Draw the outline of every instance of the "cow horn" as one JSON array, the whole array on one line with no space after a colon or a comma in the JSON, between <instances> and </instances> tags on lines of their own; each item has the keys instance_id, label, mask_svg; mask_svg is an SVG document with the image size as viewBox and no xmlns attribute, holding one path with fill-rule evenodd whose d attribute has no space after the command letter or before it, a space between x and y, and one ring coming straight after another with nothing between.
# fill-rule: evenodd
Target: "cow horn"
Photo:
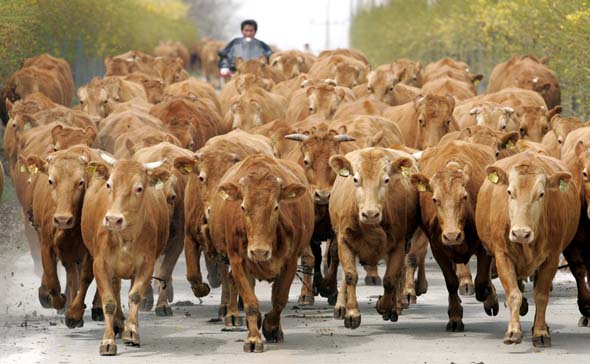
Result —
<instances>
[{"instance_id":1,"label":"cow horn","mask_svg":"<svg viewBox=\"0 0 590 364\"><path fill-rule=\"evenodd\" d=\"M112 166L118 161L116 159L105 152L103 151L99 151L99 154L102 159L108 164Z\"/></svg>"},{"instance_id":2,"label":"cow horn","mask_svg":"<svg viewBox=\"0 0 590 364\"><path fill-rule=\"evenodd\" d=\"M412 153L412 157L416 160L420 160L421 156L422 158L423 151L417 151L419 152Z\"/></svg>"},{"instance_id":3,"label":"cow horn","mask_svg":"<svg viewBox=\"0 0 590 364\"><path fill-rule=\"evenodd\" d=\"M353 141L357 140L353 137L346 134L335 135L334 140L337 142L343 142Z\"/></svg>"},{"instance_id":4,"label":"cow horn","mask_svg":"<svg viewBox=\"0 0 590 364\"><path fill-rule=\"evenodd\" d=\"M160 161L145 163L144 162L143 167L147 170L151 170L159 167L163 165L164 164L164 160L160 160Z\"/></svg>"},{"instance_id":5,"label":"cow horn","mask_svg":"<svg viewBox=\"0 0 590 364\"><path fill-rule=\"evenodd\" d=\"M306 141L309 137L309 136L302 134L289 134L284 136L285 139L293 140L298 141L302 141L300 142Z\"/></svg>"}]
</instances>

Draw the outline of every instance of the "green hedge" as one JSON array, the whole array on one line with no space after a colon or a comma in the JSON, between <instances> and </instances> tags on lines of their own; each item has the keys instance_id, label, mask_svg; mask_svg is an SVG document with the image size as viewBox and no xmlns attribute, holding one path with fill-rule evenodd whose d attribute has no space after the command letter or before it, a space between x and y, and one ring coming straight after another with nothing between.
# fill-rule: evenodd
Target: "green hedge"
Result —
<instances>
[{"instance_id":1,"label":"green hedge","mask_svg":"<svg viewBox=\"0 0 590 364\"><path fill-rule=\"evenodd\" d=\"M474 71L489 75L494 65L507 59L514 54L533 54L550 56L550 66L558 75L562 88L562 104L567 112L585 118L590 117L589 93L590 83L590 58L586 54L586 48L590 39L590 1L560 0L416 0L410 1L392 0L385 5L371 9L359 9L352 22L350 38L352 46L365 52L374 64L383 64L402 57L421 60L426 63L447 56L458 58L467 61Z\"/></svg>"}]
</instances>

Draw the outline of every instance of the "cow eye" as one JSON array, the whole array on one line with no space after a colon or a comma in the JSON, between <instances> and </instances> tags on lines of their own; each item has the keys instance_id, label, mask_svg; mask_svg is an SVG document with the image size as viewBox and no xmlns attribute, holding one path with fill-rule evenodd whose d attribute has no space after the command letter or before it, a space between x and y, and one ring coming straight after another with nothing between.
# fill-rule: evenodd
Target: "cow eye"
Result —
<instances>
[{"instance_id":1,"label":"cow eye","mask_svg":"<svg viewBox=\"0 0 590 364\"><path fill-rule=\"evenodd\" d=\"M464 200L467 200L468 196L468 195L466 192L463 197Z\"/></svg>"},{"instance_id":2,"label":"cow eye","mask_svg":"<svg viewBox=\"0 0 590 364\"><path fill-rule=\"evenodd\" d=\"M424 119L420 118L419 121L420 126L423 127L424 127Z\"/></svg>"},{"instance_id":3,"label":"cow eye","mask_svg":"<svg viewBox=\"0 0 590 364\"><path fill-rule=\"evenodd\" d=\"M505 124L501 126L501 130L505 130L506 129L506 125Z\"/></svg>"},{"instance_id":4,"label":"cow eye","mask_svg":"<svg viewBox=\"0 0 590 364\"><path fill-rule=\"evenodd\" d=\"M199 179L201 183L204 183L205 181L205 177L203 176L199 176Z\"/></svg>"},{"instance_id":5,"label":"cow eye","mask_svg":"<svg viewBox=\"0 0 590 364\"><path fill-rule=\"evenodd\" d=\"M141 186L137 186L135 190L136 193L141 193L143 191L143 187Z\"/></svg>"},{"instance_id":6,"label":"cow eye","mask_svg":"<svg viewBox=\"0 0 590 364\"><path fill-rule=\"evenodd\" d=\"M279 207L279 206L277 203L274 207L274 211L278 211Z\"/></svg>"},{"instance_id":7,"label":"cow eye","mask_svg":"<svg viewBox=\"0 0 590 364\"><path fill-rule=\"evenodd\" d=\"M79 186L82 187L84 187L85 183L85 181L84 180L80 180L79 182Z\"/></svg>"},{"instance_id":8,"label":"cow eye","mask_svg":"<svg viewBox=\"0 0 590 364\"><path fill-rule=\"evenodd\" d=\"M373 87L369 86L367 89L368 92L371 93L373 92Z\"/></svg>"},{"instance_id":9,"label":"cow eye","mask_svg":"<svg viewBox=\"0 0 590 364\"><path fill-rule=\"evenodd\" d=\"M310 163L309 159L304 159L304 163L307 167L308 165L309 167Z\"/></svg>"},{"instance_id":10,"label":"cow eye","mask_svg":"<svg viewBox=\"0 0 590 364\"><path fill-rule=\"evenodd\" d=\"M582 172L584 179L588 179L588 175L586 171L585 170Z\"/></svg>"},{"instance_id":11,"label":"cow eye","mask_svg":"<svg viewBox=\"0 0 590 364\"><path fill-rule=\"evenodd\" d=\"M106 185L107 189L109 189L109 191L112 187L111 183L109 182L107 182Z\"/></svg>"},{"instance_id":12,"label":"cow eye","mask_svg":"<svg viewBox=\"0 0 590 364\"><path fill-rule=\"evenodd\" d=\"M520 132L522 138L523 137L526 135L526 130L524 128L520 128Z\"/></svg>"},{"instance_id":13,"label":"cow eye","mask_svg":"<svg viewBox=\"0 0 590 364\"><path fill-rule=\"evenodd\" d=\"M387 184L390 182L390 178L388 177L387 176L384 180L384 183Z\"/></svg>"},{"instance_id":14,"label":"cow eye","mask_svg":"<svg viewBox=\"0 0 590 364\"><path fill-rule=\"evenodd\" d=\"M437 199L433 197L432 200L435 205L438 205L438 200Z\"/></svg>"},{"instance_id":15,"label":"cow eye","mask_svg":"<svg viewBox=\"0 0 590 364\"><path fill-rule=\"evenodd\" d=\"M245 207L242 203L242 205L240 205L241 210L244 211L245 211Z\"/></svg>"},{"instance_id":16,"label":"cow eye","mask_svg":"<svg viewBox=\"0 0 590 364\"><path fill-rule=\"evenodd\" d=\"M80 100L80 105L84 105L84 100Z\"/></svg>"},{"instance_id":17,"label":"cow eye","mask_svg":"<svg viewBox=\"0 0 590 364\"><path fill-rule=\"evenodd\" d=\"M353 177L353 181L355 185L358 185L359 181L357 177Z\"/></svg>"},{"instance_id":18,"label":"cow eye","mask_svg":"<svg viewBox=\"0 0 590 364\"><path fill-rule=\"evenodd\" d=\"M389 87L388 90L389 92L393 92L394 88L393 87Z\"/></svg>"},{"instance_id":19,"label":"cow eye","mask_svg":"<svg viewBox=\"0 0 590 364\"><path fill-rule=\"evenodd\" d=\"M108 102L108 100L104 100L103 103L104 104L106 105Z\"/></svg>"},{"instance_id":20,"label":"cow eye","mask_svg":"<svg viewBox=\"0 0 590 364\"><path fill-rule=\"evenodd\" d=\"M54 183L53 179L51 178L49 178L48 181L49 185L53 185Z\"/></svg>"},{"instance_id":21,"label":"cow eye","mask_svg":"<svg viewBox=\"0 0 590 364\"><path fill-rule=\"evenodd\" d=\"M544 192L541 192L539 196L539 198L543 198L545 194Z\"/></svg>"}]
</instances>

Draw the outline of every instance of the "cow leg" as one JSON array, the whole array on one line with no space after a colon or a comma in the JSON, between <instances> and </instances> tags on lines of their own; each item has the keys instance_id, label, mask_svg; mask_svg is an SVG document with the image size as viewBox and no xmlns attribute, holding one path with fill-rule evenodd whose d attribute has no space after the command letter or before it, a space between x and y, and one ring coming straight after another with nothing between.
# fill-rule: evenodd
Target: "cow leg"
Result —
<instances>
[{"instance_id":1,"label":"cow leg","mask_svg":"<svg viewBox=\"0 0 590 364\"><path fill-rule=\"evenodd\" d=\"M346 313L343 315L345 328L354 329L359 328L361 321L361 316L356 295L356 286L358 282L358 274L356 268L356 256L347 245L342 236L338 236L338 250L339 258L342 263L344 274L343 287L346 286L345 295L341 297L339 293L337 304L335 307L335 311L342 311L342 301L345 300Z\"/></svg>"},{"instance_id":2,"label":"cow leg","mask_svg":"<svg viewBox=\"0 0 590 364\"><path fill-rule=\"evenodd\" d=\"M587 270L580 253L579 246L580 242L574 240L563 252L563 254L567 261L570 270L576 281L578 293L578 304L579 310L582 315L579 321L579 326L587 326L590 316L590 291L586 282Z\"/></svg>"},{"instance_id":3,"label":"cow leg","mask_svg":"<svg viewBox=\"0 0 590 364\"><path fill-rule=\"evenodd\" d=\"M34 267L34 271L37 276L42 277L43 273L43 269L41 253L41 244L38 233L34 229L23 211L21 216L23 221L24 227L24 234L26 238L33 261ZM50 308L50 306L48 307L42 306L46 308Z\"/></svg>"},{"instance_id":4,"label":"cow leg","mask_svg":"<svg viewBox=\"0 0 590 364\"><path fill-rule=\"evenodd\" d=\"M238 306L238 299L239 291L234 278L233 275L228 273L227 282L228 282L227 293L228 298L227 311L224 321L226 327L239 327L243 326L243 318L240 314Z\"/></svg>"},{"instance_id":5,"label":"cow leg","mask_svg":"<svg viewBox=\"0 0 590 364\"><path fill-rule=\"evenodd\" d=\"M248 335L243 347L245 352L263 352L263 344L259 330L261 323L261 317L259 305L259 302L255 294L254 289L250 282L249 274L244 270L242 258L238 257L234 260L230 259L232 276L235 282L239 292L243 299L248 329Z\"/></svg>"},{"instance_id":6,"label":"cow leg","mask_svg":"<svg viewBox=\"0 0 590 364\"><path fill-rule=\"evenodd\" d=\"M140 310L144 312L149 312L153 308L154 298L154 293L153 288L151 284L147 287L141 303L140 306ZM134 280L132 278L132 285L134 284Z\"/></svg>"},{"instance_id":7,"label":"cow leg","mask_svg":"<svg viewBox=\"0 0 590 364\"><path fill-rule=\"evenodd\" d=\"M155 262L148 262L135 271L139 273L135 276L129 294L129 316L121 337L123 342L124 343L129 346L133 346L140 347L140 338L138 332L138 315L143 296L149 286L151 286L151 279Z\"/></svg>"},{"instance_id":8,"label":"cow leg","mask_svg":"<svg viewBox=\"0 0 590 364\"><path fill-rule=\"evenodd\" d=\"M93 270L102 301L105 321L103 337L101 343L99 351L100 355L105 356L109 356L116 355L117 349L115 338L115 314L118 308L117 299L113 290L113 285L114 281L108 265L100 258L96 258L93 263Z\"/></svg>"},{"instance_id":9,"label":"cow leg","mask_svg":"<svg viewBox=\"0 0 590 364\"><path fill-rule=\"evenodd\" d=\"M280 343L284 341L284 337L280 322L280 315L288 301L289 290L297 269L296 261L291 260L286 266L277 280L273 283L272 292L272 308L265 316L262 325L263 334L267 342L274 343Z\"/></svg>"},{"instance_id":10,"label":"cow leg","mask_svg":"<svg viewBox=\"0 0 590 364\"><path fill-rule=\"evenodd\" d=\"M91 314L93 322L94 321L104 321L104 313L102 307L102 303L99 292L98 288L97 287L93 300L93 306L91 310Z\"/></svg>"},{"instance_id":11,"label":"cow leg","mask_svg":"<svg viewBox=\"0 0 590 364\"><path fill-rule=\"evenodd\" d=\"M414 275L417 269L417 263L415 257L408 254L404 261L403 275L402 292L402 299L403 303L406 308L411 304L415 304L417 300L416 292L415 287Z\"/></svg>"},{"instance_id":12,"label":"cow leg","mask_svg":"<svg viewBox=\"0 0 590 364\"><path fill-rule=\"evenodd\" d=\"M116 299L117 309L114 316L114 332L116 336L120 337L124 330L124 325L125 319L122 308L120 290L121 292L121 279L114 277L112 280L112 285L114 294Z\"/></svg>"},{"instance_id":13,"label":"cow leg","mask_svg":"<svg viewBox=\"0 0 590 364\"><path fill-rule=\"evenodd\" d=\"M366 286L378 286L382 284L382 282L381 278L378 273L378 269L376 265L363 265L363 267L366 273L365 282Z\"/></svg>"},{"instance_id":14,"label":"cow leg","mask_svg":"<svg viewBox=\"0 0 590 364\"><path fill-rule=\"evenodd\" d=\"M456 272L459 279L459 293L463 296L469 296L474 295L475 291L473 280L470 268L468 264L456 264Z\"/></svg>"},{"instance_id":15,"label":"cow leg","mask_svg":"<svg viewBox=\"0 0 590 364\"><path fill-rule=\"evenodd\" d=\"M203 283L200 265L201 247L198 241L193 237L188 229L185 229L184 247L185 251L187 274L187 280L189 281L192 290L195 297L203 297L209 294L210 290L209 286L205 283Z\"/></svg>"},{"instance_id":16,"label":"cow leg","mask_svg":"<svg viewBox=\"0 0 590 364\"><path fill-rule=\"evenodd\" d=\"M499 305L494 285L492 285L490 271L491 267L492 257L486 253L486 252L481 246L477 253L477 274L475 280L475 287L474 287L476 298L479 302L483 302L485 313L490 316L496 316L499 311Z\"/></svg>"},{"instance_id":17,"label":"cow leg","mask_svg":"<svg viewBox=\"0 0 590 364\"><path fill-rule=\"evenodd\" d=\"M56 310L60 310L64 308L66 303L66 296L61 293L61 288L57 272L57 259L48 241L47 243L42 244L41 250L41 254L44 273L43 272L42 284L39 290L39 300L42 306L46 308L55 308Z\"/></svg>"},{"instance_id":18,"label":"cow leg","mask_svg":"<svg viewBox=\"0 0 590 364\"><path fill-rule=\"evenodd\" d=\"M65 265L67 286L66 291L66 304L67 306L71 305L79 289L79 269L77 263L72 263L74 264L69 264Z\"/></svg>"},{"instance_id":19,"label":"cow leg","mask_svg":"<svg viewBox=\"0 0 590 364\"><path fill-rule=\"evenodd\" d=\"M83 319L84 309L84 302L88 289L94 278L92 270L92 259L90 254L86 254L80 266L79 285L79 289L75 297L69 306L65 316L65 325L69 328L83 327L84 323Z\"/></svg>"},{"instance_id":20,"label":"cow leg","mask_svg":"<svg viewBox=\"0 0 590 364\"><path fill-rule=\"evenodd\" d=\"M298 300L298 304L303 306L312 305L314 304L314 297L312 275L314 264L314 256L311 249L311 245L307 245L302 249L301 258L302 265L303 271L303 282L300 295Z\"/></svg>"},{"instance_id":21,"label":"cow leg","mask_svg":"<svg viewBox=\"0 0 590 364\"><path fill-rule=\"evenodd\" d=\"M222 288L220 305L218 309L218 318L223 319L226 315L228 311L229 297L230 284L229 280L230 276L229 274L229 270L226 264L219 263L221 266L220 274L221 278L221 288Z\"/></svg>"},{"instance_id":22,"label":"cow leg","mask_svg":"<svg viewBox=\"0 0 590 364\"><path fill-rule=\"evenodd\" d=\"M422 232L417 239L420 243L418 244L419 248L417 250L416 255L418 258L417 278L415 282L416 296L420 296L426 293L428 289L428 282L426 276L426 272L425 263L426 257L428 250L429 241L425 234Z\"/></svg>"},{"instance_id":23,"label":"cow leg","mask_svg":"<svg viewBox=\"0 0 590 364\"><path fill-rule=\"evenodd\" d=\"M384 320L395 322L398 320L398 313L395 307L397 300L399 277L404 263L405 253L404 242L398 243L397 247L388 256L387 266L383 282L384 293L377 302L376 307L378 313L381 314Z\"/></svg>"},{"instance_id":24,"label":"cow leg","mask_svg":"<svg viewBox=\"0 0 590 364\"><path fill-rule=\"evenodd\" d=\"M322 261L321 240L312 240L310 244L312 252L314 258L313 279L313 286L312 284L314 296L318 296L319 292L322 280L323 280L321 268L322 268Z\"/></svg>"},{"instance_id":25,"label":"cow leg","mask_svg":"<svg viewBox=\"0 0 590 364\"><path fill-rule=\"evenodd\" d=\"M328 303L332 305L336 303L336 298L339 294L337 286L337 276L339 261L338 245L337 241L333 239L329 244L329 248L327 249L328 261L328 269L325 273L324 278L321 283L320 288L320 296L328 298Z\"/></svg>"},{"instance_id":26,"label":"cow leg","mask_svg":"<svg viewBox=\"0 0 590 364\"><path fill-rule=\"evenodd\" d=\"M532 342L535 347L551 347L551 340L548 326L546 322L546 311L553 278L554 278L559 262L559 255L555 254L554 256L549 256L547 260L537 270L534 290L535 312L535 319L533 329L533 335Z\"/></svg>"},{"instance_id":27,"label":"cow leg","mask_svg":"<svg viewBox=\"0 0 590 364\"><path fill-rule=\"evenodd\" d=\"M156 276L163 280L163 282L159 282L160 287L161 287L155 311L157 316L172 316L172 311L168 303L172 301L173 296L172 275L174 268L183 248L183 240L181 235L177 235L173 239L169 240L167 245L163 253L163 258L156 269Z\"/></svg>"},{"instance_id":28,"label":"cow leg","mask_svg":"<svg viewBox=\"0 0 590 364\"><path fill-rule=\"evenodd\" d=\"M502 252L496 252L495 256L497 271L498 275L506 293L507 301L510 311L510 320L507 331L503 339L505 344L519 344L522 340L522 330L519 316L521 305L523 301L522 293L519 288L517 276L513 262Z\"/></svg>"},{"instance_id":29,"label":"cow leg","mask_svg":"<svg viewBox=\"0 0 590 364\"><path fill-rule=\"evenodd\" d=\"M418 229L412 238L409 251L405 258L403 286L402 294L404 299L408 305L416 303L417 296L426 293L428 285L425 273L425 260L429 241L421 229ZM418 271L418 276L416 280L414 280L415 271Z\"/></svg>"},{"instance_id":30,"label":"cow leg","mask_svg":"<svg viewBox=\"0 0 590 364\"><path fill-rule=\"evenodd\" d=\"M446 331L459 332L464 332L464 325L462 321L463 314L463 310L461 305L461 301L458 294L459 282L458 278L456 274L454 264L440 249L433 246L432 249L433 256L439 265L443 274L449 296L449 304L448 311L449 321L446 326Z\"/></svg>"}]
</instances>

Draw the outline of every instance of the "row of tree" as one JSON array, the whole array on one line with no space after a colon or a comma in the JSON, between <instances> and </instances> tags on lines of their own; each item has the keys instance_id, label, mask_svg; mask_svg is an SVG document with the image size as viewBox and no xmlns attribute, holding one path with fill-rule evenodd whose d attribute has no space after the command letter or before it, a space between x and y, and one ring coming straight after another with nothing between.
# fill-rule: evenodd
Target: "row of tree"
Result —
<instances>
[{"instance_id":1,"label":"row of tree","mask_svg":"<svg viewBox=\"0 0 590 364\"><path fill-rule=\"evenodd\" d=\"M84 0L11 0L0 2L0 84L13 72L18 69L25 58L45 52L67 59L71 63L83 53L83 57L101 59L108 55L118 54L132 49L150 52L159 41L169 39L178 40L189 46L198 40L198 28L188 17L189 5L181 0L102 0L98 1Z\"/></svg>"},{"instance_id":2,"label":"row of tree","mask_svg":"<svg viewBox=\"0 0 590 364\"><path fill-rule=\"evenodd\" d=\"M590 39L590 1L586 0L418 0L414 1L390 0L386 5L359 9L352 21L350 38L352 46L365 52L374 64L387 63L394 59L404 57L428 62L447 56L468 61L473 71L489 75L494 65L507 59L514 54L530 54L550 56L550 66L558 75L562 88L562 104L567 112L586 118L590 116L590 59L585 51ZM480 91L485 91L485 78Z\"/></svg>"}]
</instances>

